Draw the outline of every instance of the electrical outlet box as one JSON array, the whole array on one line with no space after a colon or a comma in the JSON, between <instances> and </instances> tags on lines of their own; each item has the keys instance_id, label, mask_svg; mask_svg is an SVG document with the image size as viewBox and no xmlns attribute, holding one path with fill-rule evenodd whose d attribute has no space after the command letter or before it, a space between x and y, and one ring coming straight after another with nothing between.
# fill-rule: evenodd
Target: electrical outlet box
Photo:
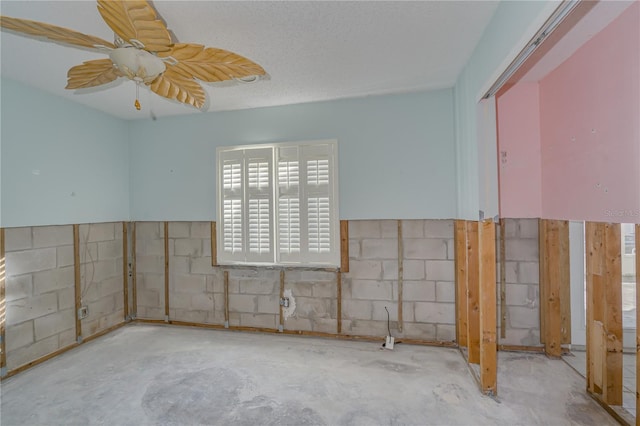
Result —
<instances>
[{"instance_id":1,"label":"electrical outlet box","mask_svg":"<svg viewBox=\"0 0 640 426\"><path fill-rule=\"evenodd\" d=\"M393 350L394 346L394 341L395 341L394 337L390 336L386 336L385 347L385 349Z\"/></svg>"},{"instance_id":2,"label":"electrical outlet box","mask_svg":"<svg viewBox=\"0 0 640 426\"><path fill-rule=\"evenodd\" d=\"M86 306L84 306L78 309L78 319L82 320L88 316L88 307Z\"/></svg>"}]
</instances>

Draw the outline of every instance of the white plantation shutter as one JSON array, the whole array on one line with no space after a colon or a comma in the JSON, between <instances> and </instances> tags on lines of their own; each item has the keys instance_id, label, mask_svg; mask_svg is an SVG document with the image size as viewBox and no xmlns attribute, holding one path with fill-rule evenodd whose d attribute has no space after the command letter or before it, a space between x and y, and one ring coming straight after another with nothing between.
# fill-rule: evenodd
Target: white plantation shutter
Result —
<instances>
[{"instance_id":1,"label":"white plantation shutter","mask_svg":"<svg viewBox=\"0 0 640 426\"><path fill-rule=\"evenodd\" d=\"M272 235L273 201L272 171L273 159L273 148L268 148L245 150L245 161L247 173L247 185L245 190L247 210L245 221L247 225L247 238L246 245L248 249L246 260L250 262L273 262L273 239Z\"/></svg>"},{"instance_id":2,"label":"white plantation shutter","mask_svg":"<svg viewBox=\"0 0 640 426\"><path fill-rule=\"evenodd\" d=\"M266 145L237 148L220 148L218 152L219 182L219 220L222 224L222 232L218 234L219 261L233 263L307 265L338 265L340 257L338 239L337 188L337 143L333 141L311 143Z\"/></svg>"}]
</instances>

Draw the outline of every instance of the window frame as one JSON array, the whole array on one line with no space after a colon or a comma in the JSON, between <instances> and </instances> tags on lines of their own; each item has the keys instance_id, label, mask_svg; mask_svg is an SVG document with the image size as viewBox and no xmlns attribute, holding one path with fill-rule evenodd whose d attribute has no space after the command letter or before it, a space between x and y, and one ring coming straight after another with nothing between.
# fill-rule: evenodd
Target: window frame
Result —
<instances>
[{"instance_id":1,"label":"window frame","mask_svg":"<svg viewBox=\"0 0 640 426\"><path fill-rule=\"evenodd\" d=\"M339 178L338 155L338 141L334 139L225 146L216 147L216 211L219 228L216 237L217 261L220 266L282 267L293 268L339 268L340 262ZM278 179L280 151L295 148L299 171L299 192L298 196L300 212L300 245L303 246L304 235L309 233L309 228L304 226L308 213L308 208L303 214L308 198L308 182L303 182L303 175L306 175L306 164L304 174L302 162L312 155L304 153L323 146L328 146L329 172L328 194L330 207L330 252L315 256L309 253L302 246L299 255L287 255L280 252L280 231L279 208L281 194ZM248 216L247 212L248 172L246 151L267 149L271 151L269 163L270 171L270 242L271 252L266 256L262 256L264 261L252 259L247 260L249 247L247 232L249 225L245 220ZM242 234L243 245L241 255L228 254L224 249L224 238L225 234L223 216L224 195L223 168L224 156L235 156L241 156L243 162L241 173L243 177L241 186L242 198Z\"/></svg>"}]
</instances>

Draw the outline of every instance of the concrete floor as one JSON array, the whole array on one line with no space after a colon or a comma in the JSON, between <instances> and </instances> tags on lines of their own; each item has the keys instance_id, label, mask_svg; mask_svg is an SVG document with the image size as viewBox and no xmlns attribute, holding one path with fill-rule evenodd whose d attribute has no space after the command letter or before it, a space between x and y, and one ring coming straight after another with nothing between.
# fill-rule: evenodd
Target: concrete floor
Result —
<instances>
[{"instance_id":1,"label":"concrete floor","mask_svg":"<svg viewBox=\"0 0 640 426\"><path fill-rule=\"evenodd\" d=\"M130 325L2 382L1 424L6 425L104 424L109 425L196 424L247 425L343 425L407 424L418 425L612 425L616 422L585 393L583 379L565 363L551 360L541 355L499 353L499 400L481 396L458 350L398 344L394 351L379 350L380 344L275 335L268 335L146 325Z\"/></svg>"}]
</instances>

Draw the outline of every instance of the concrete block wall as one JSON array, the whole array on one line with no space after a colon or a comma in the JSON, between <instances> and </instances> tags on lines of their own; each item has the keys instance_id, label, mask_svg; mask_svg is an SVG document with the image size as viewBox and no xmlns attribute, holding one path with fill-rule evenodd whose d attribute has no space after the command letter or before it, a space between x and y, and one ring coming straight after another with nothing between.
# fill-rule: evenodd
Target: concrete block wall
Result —
<instances>
[{"instance_id":1,"label":"concrete block wall","mask_svg":"<svg viewBox=\"0 0 640 426\"><path fill-rule=\"evenodd\" d=\"M343 330L344 334L383 336L387 334L387 308L389 312L392 333L396 336L426 340L455 341L455 305L453 220L402 220L403 267L403 331L398 330L398 220L349 221L349 242L350 272L343 275Z\"/></svg>"},{"instance_id":2,"label":"concrete block wall","mask_svg":"<svg viewBox=\"0 0 640 426\"><path fill-rule=\"evenodd\" d=\"M211 222L170 222L169 227L169 264L170 284L169 303L171 320L201 323L224 324L224 289L223 270L211 266Z\"/></svg>"},{"instance_id":3,"label":"concrete block wall","mask_svg":"<svg viewBox=\"0 0 640 426\"><path fill-rule=\"evenodd\" d=\"M164 242L164 222L136 222L135 226L136 242L136 277L137 299L136 313L138 318L147 319L165 319L165 285L164 276L165 270L164 259L165 255Z\"/></svg>"},{"instance_id":4,"label":"concrete block wall","mask_svg":"<svg viewBox=\"0 0 640 426\"><path fill-rule=\"evenodd\" d=\"M123 231L121 222L111 223L79 224L79 243L81 287L81 306L88 307L88 316L81 321L82 329L82 337L85 338L109 328L124 321L123 256Z\"/></svg>"},{"instance_id":5,"label":"concrete block wall","mask_svg":"<svg viewBox=\"0 0 640 426\"><path fill-rule=\"evenodd\" d=\"M75 343L75 312L73 226L44 226L42 227L5 228L6 274L6 334L7 368L11 370Z\"/></svg>"},{"instance_id":6,"label":"concrete block wall","mask_svg":"<svg viewBox=\"0 0 640 426\"><path fill-rule=\"evenodd\" d=\"M234 326L269 328L274 329L278 327L279 319L280 270L254 269L235 269L229 270L229 325Z\"/></svg>"},{"instance_id":7,"label":"concrete block wall","mask_svg":"<svg viewBox=\"0 0 640 426\"><path fill-rule=\"evenodd\" d=\"M538 219L505 219L506 313L506 338L500 338L500 316L497 319L499 343L508 345L531 346L540 345L540 327L539 264ZM499 291L500 293L499 274L498 275L498 283L497 287L498 313L500 315ZM498 263L497 271L501 271Z\"/></svg>"},{"instance_id":8,"label":"concrete block wall","mask_svg":"<svg viewBox=\"0 0 640 426\"><path fill-rule=\"evenodd\" d=\"M285 273L285 296L289 297L295 306L290 316L284 315L284 330L294 330L313 331L333 334L337 332L337 276L336 272L314 271L300 271L292 270ZM264 301L271 304L272 294ZM278 296L274 299L278 310Z\"/></svg>"}]
</instances>

